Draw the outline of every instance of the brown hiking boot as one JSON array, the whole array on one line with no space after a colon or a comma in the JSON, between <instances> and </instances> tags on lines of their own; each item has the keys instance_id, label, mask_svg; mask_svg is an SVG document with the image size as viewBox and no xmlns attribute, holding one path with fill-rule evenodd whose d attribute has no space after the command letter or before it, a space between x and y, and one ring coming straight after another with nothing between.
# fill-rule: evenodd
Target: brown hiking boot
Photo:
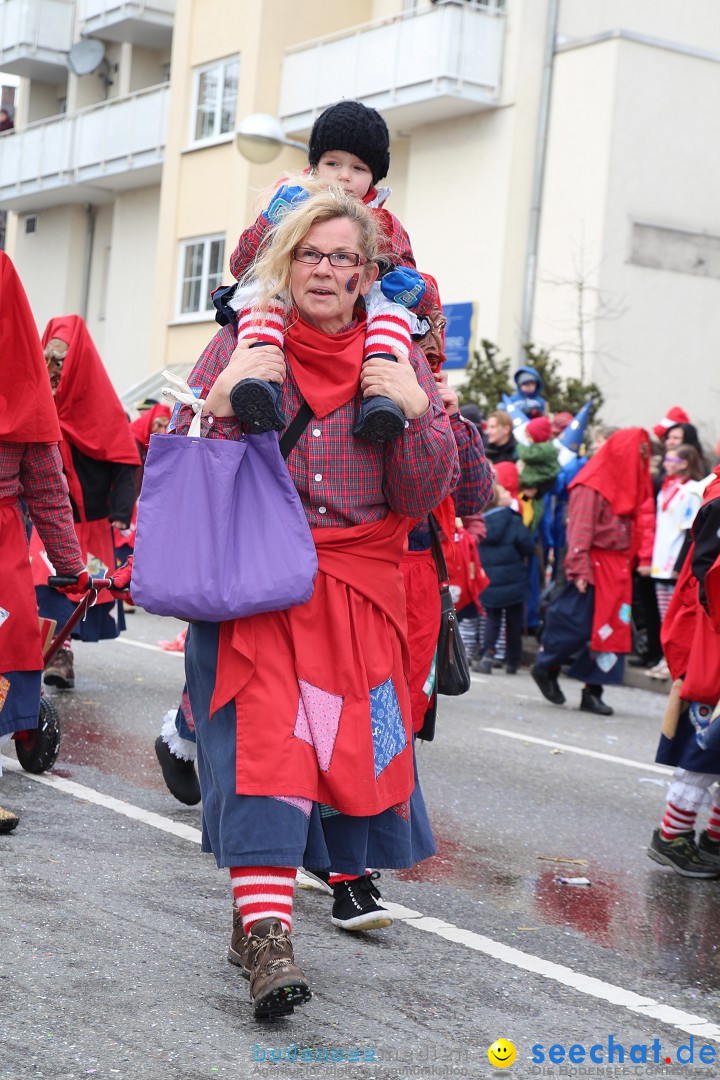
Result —
<instances>
[{"instance_id":1,"label":"brown hiking boot","mask_svg":"<svg viewBox=\"0 0 720 1080\"><path fill-rule=\"evenodd\" d=\"M73 654L72 649L62 647L49 667L45 668L44 679L44 684L62 689L70 689L74 687L74 677Z\"/></svg>"},{"instance_id":2,"label":"brown hiking boot","mask_svg":"<svg viewBox=\"0 0 720 1080\"><path fill-rule=\"evenodd\" d=\"M240 968L243 976L248 979L250 978L250 970L248 962L249 940L243 928L241 915L238 909L233 905L233 924L231 940L228 950L227 958L230 963Z\"/></svg>"},{"instance_id":3,"label":"brown hiking boot","mask_svg":"<svg viewBox=\"0 0 720 1080\"><path fill-rule=\"evenodd\" d=\"M295 964L290 936L277 919L267 918L255 923L248 938L247 962L250 972L250 993L253 1001L254 1015L259 1018L271 1018L292 1013L295 1005L301 1005L310 1000L312 995L303 972Z\"/></svg>"}]
</instances>

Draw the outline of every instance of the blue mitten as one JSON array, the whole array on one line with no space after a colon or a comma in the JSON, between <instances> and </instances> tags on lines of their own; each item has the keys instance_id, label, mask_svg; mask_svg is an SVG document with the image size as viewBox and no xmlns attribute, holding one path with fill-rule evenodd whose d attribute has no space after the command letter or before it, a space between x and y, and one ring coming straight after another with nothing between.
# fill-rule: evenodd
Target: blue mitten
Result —
<instances>
[{"instance_id":1,"label":"blue mitten","mask_svg":"<svg viewBox=\"0 0 720 1080\"><path fill-rule=\"evenodd\" d=\"M310 196L301 185L281 185L273 196L264 215L271 225L276 225L290 212Z\"/></svg>"},{"instance_id":2,"label":"blue mitten","mask_svg":"<svg viewBox=\"0 0 720 1080\"><path fill-rule=\"evenodd\" d=\"M407 308L413 308L419 303L426 291L425 281L420 273L411 267L399 266L385 275L380 282L382 293L390 301L401 305Z\"/></svg>"}]
</instances>

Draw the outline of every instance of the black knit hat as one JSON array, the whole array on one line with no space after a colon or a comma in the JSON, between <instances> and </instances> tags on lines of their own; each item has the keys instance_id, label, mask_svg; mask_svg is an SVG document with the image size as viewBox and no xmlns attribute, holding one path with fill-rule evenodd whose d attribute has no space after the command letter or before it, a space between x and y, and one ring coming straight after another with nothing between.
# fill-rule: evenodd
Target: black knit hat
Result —
<instances>
[{"instance_id":1,"label":"black knit hat","mask_svg":"<svg viewBox=\"0 0 720 1080\"><path fill-rule=\"evenodd\" d=\"M389 133L385 121L376 110L356 101L342 101L326 109L315 121L310 135L308 157L310 166L316 167L322 155L327 151L340 150L353 154L364 162L371 169L373 184L377 184L389 172Z\"/></svg>"}]
</instances>

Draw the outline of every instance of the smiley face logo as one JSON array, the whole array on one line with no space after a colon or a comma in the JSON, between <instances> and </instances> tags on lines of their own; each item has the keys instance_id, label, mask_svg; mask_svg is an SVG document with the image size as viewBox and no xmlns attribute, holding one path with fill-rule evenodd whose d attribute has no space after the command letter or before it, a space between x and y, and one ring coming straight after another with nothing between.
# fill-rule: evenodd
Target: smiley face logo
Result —
<instances>
[{"instance_id":1,"label":"smiley face logo","mask_svg":"<svg viewBox=\"0 0 720 1080\"><path fill-rule=\"evenodd\" d=\"M512 1043L504 1039L498 1039L488 1048L488 1058L491 1064L497 1068L505 1068L513 1064L516 1058L516 1049Z\"/></svg>"}]
</instances>

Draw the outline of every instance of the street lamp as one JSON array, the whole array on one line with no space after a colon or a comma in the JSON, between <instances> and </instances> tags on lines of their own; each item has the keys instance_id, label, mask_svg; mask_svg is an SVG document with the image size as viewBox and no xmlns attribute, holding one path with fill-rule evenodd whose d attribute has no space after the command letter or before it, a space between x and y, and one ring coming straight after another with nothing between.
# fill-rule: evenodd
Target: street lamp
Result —
<instances>
[{"instance_id":1,"label":"street lamp","mask_svg":"<svg viewBox=\"0 0 720 1080\"><path fill-rule=\"evenodd\" d=\"M287 138L279 120L270 114L255 113L243 118L236 131L236 140L239 151L246 159L256 164L266 164L275 159L280 153L283 147L287 146L307 152L306 144Z\"/></svg>"}]
</instances>

